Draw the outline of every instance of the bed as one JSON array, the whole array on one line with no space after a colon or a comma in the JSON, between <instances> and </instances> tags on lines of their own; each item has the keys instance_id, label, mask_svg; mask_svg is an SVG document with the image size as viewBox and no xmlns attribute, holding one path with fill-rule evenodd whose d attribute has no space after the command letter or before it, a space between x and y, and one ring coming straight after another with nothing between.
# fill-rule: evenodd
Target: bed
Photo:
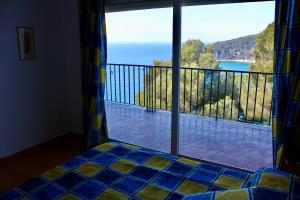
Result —
<instances>
[{"instance_id":1,"label":"bed","mask_svg":"<svg viewBox=\"0 0 300 200\"><path fill-rule=\"evenodd\" d=\"M272 199L300 199L299 190L300 186L300 182L299 178L293 175L267 168L262 168L257 171L252 173L208 163L200 162L182 157L160 152L129 144L118 142L109 142L98 146L44 173L40 176L28 182L0 195L0 199L41 199L45 200L50 199L121 199L192 199L264 199L272 197Z\"/></svg>"}]
</instances>

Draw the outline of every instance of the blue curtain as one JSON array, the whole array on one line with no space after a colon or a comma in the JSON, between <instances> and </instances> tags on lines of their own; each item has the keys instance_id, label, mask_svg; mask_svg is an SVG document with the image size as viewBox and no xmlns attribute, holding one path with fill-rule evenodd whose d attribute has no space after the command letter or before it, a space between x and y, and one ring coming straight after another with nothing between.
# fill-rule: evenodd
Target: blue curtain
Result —
<instances>
[{"instance_id":1,"label":"blue curtain","mask_svg":"<svg viewBox=\"0 0 300 200\"><path fill-rule=\"evenodd\" d=\"M274 167L283 170L291 170L291 168L295 167L300 160L300 80L300 0L276 0L275 31L275 47L274 70L277 74L274 78L273 97L273 118L272 122L273 126L273 137Z\"/></svg>"},{"instance_id":2,"label":"blue curtain","mask_svg":"<svg viewBox=\"0 0 300 200\"><path fill-rule=\"evenodd\" d=\"M84 104L83 108L84 118L84 131L86 138L87 147L89 148L107 141L108 139L107 125L104 99L106 72L107 52L106 28L105 19L104 2L101 0L79 0L80 22L80 33L81 45L82 79L83 98Z\"/></svg>"}]
</instances>

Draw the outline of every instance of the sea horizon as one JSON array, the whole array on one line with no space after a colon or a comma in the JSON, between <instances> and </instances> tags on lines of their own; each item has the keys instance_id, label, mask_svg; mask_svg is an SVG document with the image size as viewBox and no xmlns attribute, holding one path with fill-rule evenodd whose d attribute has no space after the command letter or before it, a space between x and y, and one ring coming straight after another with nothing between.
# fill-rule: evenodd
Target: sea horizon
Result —
<instances>
[{"instance_id":1,"label":"sea horizon","mask_svg":"<svg viewBox=\"0 0 300 200\"><path fill-rule=\"evenodd\" d=\"M145 65L153 65L154 60L166 61L172 58L172 44L166 42L156 43L148 42L150 43L132 42L109 42L108 44L107 63L122 64ZM245 60L219 60L219 65L222 69L240 71L249 71L249 64L252 63Z\"/></svg>"}]
</instances>

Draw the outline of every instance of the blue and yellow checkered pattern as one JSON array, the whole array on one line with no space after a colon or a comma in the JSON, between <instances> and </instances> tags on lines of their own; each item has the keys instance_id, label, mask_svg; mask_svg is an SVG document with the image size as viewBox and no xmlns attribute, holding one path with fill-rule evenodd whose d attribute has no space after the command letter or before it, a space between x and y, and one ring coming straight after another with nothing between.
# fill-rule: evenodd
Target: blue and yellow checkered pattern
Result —
<instances>
[{"instance_id":1,"label":"blue and yellow checkered pattern","mask_svg":"<svg viewBox=\"0 0 300 200\"><path fill-rule=\"evenodd\" d=\"M300 136L299 132L300 124L300 48L300 0L276 0L275 29L275 46L274 69L276 73L274 77L273 98L273 107L272 112L273 118L272 122L273 130L274 167L283 170L290 170L291 166L295 166L300 160Z\"/></svg>"},{"instance_id":2,"label":"blue and yellow checkered pattern","mask_svg":"<svg viewBox=\"0 0 300 200\"><path fill-rule=\"evenodd\" d=\"M80 16L80 28L81 50L82 72L82 83L84 111L84 130L87 141L87 147L92 147L98 144L108 141L107 124L105 110L104 99L106 75L107 49L106 28L105 22L104 1L100 0L79 0Z\"/></svg>"},{"instance_id":3,"label":"blue and yellow checkered pattern","mask_svg":"<svg viewBox=\"0 0 300 200\"><path fill-rule=\"evenodd\" d=\"M183 199L185 198L198 199L199 194L203 199L223 199L226 197L236 196L236 199L250 199L251 194L255 194L264 190L279 191L283 193L291 194L291 188L296 191L295 194L299 196L299 179L289 174L279 172L268 169L263 169L253 174L212 164L203 163L181 157L147 149L142 147L116 142L109 142L96 147L79 156L56 167L46 172L39 177L1 195L0 199L105 199Z\"/></svg>"},{"instance_id":4,"label":"blue and yellow checkered pattern","mask_svg":"<svg viewBox=\"0 0 300 200\"><path fill-rule=\"evenodd\" d=\"M278 200L286 200L290 199L292 200L296 200L300 199L300 178L291 174L276 170L268 168L261 168L252 175L253 177L248 187L237 189L221 191L200 193L185 196L185 200L194 200L198 199L205 200L222 200L226 199L235 200L263 200L267 199Z\"/></svg>"}]
</instances>

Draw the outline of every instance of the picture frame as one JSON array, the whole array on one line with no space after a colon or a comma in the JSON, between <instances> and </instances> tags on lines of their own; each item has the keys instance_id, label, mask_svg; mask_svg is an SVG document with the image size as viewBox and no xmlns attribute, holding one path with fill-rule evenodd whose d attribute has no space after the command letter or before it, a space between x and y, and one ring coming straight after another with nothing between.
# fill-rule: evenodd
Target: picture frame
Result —
<instances>
[{"instance_id":1,"label":"picture frame","mask_svg":"<svg viewBox=\"0 0 300 200\"><path fill-rule=\"evenodd\" d=\"M34 39L33 28L31 27L18 27L16 28L17 32L17 36L19 53L19 59L22 60L30 60L35 59L35 48Z\"/></svg>"}]
</instances>

